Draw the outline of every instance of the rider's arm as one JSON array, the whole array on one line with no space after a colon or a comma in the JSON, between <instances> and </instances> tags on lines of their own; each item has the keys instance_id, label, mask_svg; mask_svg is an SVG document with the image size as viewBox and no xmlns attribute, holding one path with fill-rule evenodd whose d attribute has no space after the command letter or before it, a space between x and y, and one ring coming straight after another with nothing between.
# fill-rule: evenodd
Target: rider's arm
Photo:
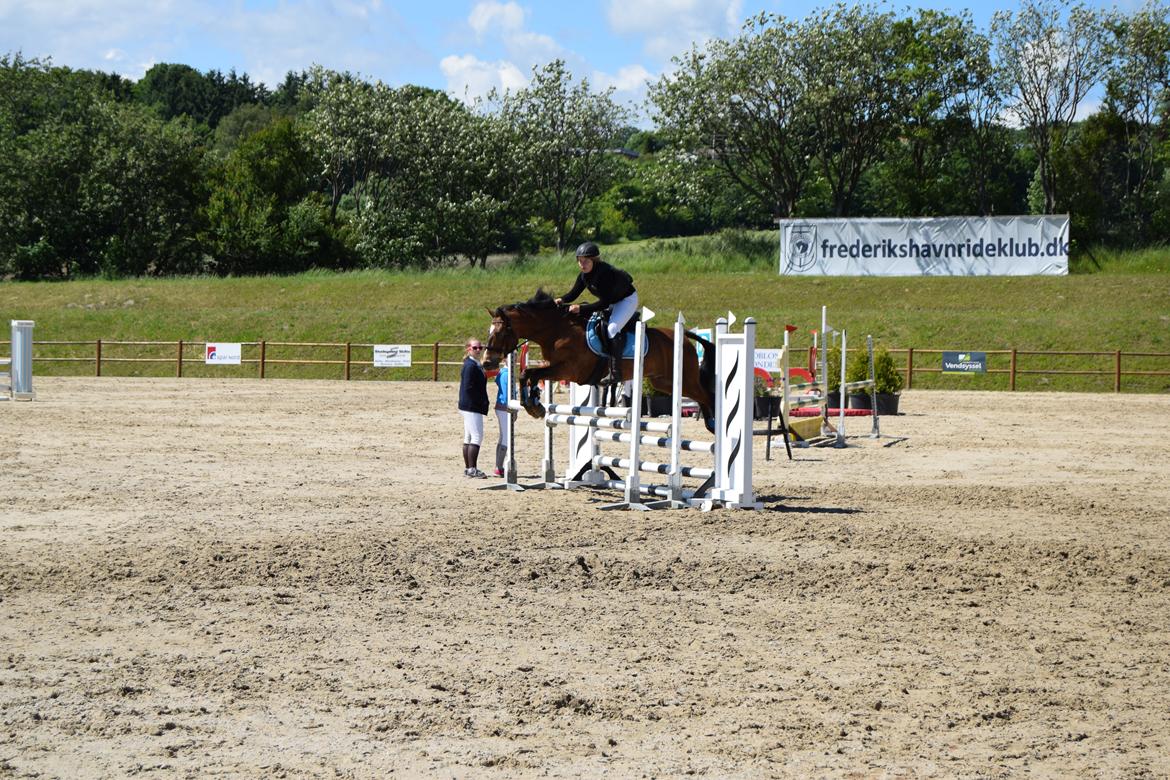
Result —
<instances>
[{"instance_id":1,"label":"rider's arm","mask_svg":"<svg viewBox=\"0 0 1170 780\"><path fill-rule=\"evenodd\" d=\"M572 288L564 295L557 299L561 302L566 303L573 302L584 290L586 286L584 275L579 273Z\"/></svg>"}]
</instances>

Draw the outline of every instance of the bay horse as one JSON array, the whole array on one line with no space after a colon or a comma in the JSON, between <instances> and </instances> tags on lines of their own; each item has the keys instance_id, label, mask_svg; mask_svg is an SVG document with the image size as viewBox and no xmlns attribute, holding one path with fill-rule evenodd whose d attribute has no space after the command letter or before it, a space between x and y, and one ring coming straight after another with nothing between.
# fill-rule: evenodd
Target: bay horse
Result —
<instances>
[{"instance_id":1,"label":"bay horse","mask_svg":"<svg viewBox=\"0 0 1170 780\"><path fill-rule=\"evenodd\" d=\"M579 385L596 385L608 366L608 358L597 356L586 344L587 314L570 314L567 305L558 305L548 293L541 289L528 301L487 310L492 319L486 346L484 369L496 369L504 356L516 349L522 339L534 342L540 346L545 365L527 367L519 377L522 402L530 415L541 419L546 409L540 402L537 382L544 380L573 382ZM714 430L714 349L709 341L690 331L686 331L683 347L683 371L682 394L698 403L705 425L710 432ZM646 328L648 346L644 361L644 377L655 389L668 394L672 392L674 329ZM620 362L622 380L630 379L633 369L633 359L625 359ZM701 366L692 340L704 344L704 356Z\"/></svg>"}]
</instances>

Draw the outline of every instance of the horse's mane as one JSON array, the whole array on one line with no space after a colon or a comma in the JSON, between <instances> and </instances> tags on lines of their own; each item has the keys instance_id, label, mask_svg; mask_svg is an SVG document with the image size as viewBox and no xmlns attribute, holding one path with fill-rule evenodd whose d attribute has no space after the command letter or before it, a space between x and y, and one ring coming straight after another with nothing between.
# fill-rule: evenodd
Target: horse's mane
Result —
<instances>
[{"instance_id":1,"label":"horse's mane","mask_svg":"<svg viewBox=\"0 0 1170 780\"><path fill-rule=\"evenodd\" d=\"M541 287L537 291L528 301L518 303L513 306L518 309L525 311L547 311L556 307L555 298Z\"/></svg>"}]
</instances>

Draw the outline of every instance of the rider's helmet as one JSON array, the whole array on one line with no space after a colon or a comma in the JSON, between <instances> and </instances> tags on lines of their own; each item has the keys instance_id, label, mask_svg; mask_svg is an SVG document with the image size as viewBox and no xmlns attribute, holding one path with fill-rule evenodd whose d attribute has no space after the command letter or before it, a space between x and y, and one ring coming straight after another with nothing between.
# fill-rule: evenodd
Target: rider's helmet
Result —
<instances>
[{"instance_id":1,"label":"rider's helmet","mask_svg":"<svg viewBox=\"0 0 1170 780\"><path fill-rule=\"evenodd\" d=\"M599 248L594 242L584 242L576 249L576 257L597 257L601 254Z\"/></svg>"}]
</instances>

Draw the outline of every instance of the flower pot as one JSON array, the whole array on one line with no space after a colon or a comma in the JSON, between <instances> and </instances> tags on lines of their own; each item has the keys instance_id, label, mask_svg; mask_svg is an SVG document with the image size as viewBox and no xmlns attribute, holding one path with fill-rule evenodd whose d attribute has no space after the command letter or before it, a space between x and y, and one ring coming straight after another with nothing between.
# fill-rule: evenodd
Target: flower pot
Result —
<instances>
[{"instance_id":1,"label":"flower pot","mask_svg":"<svg viewBox=\"0 0 1170 780\"><path fill-rule=\"evenodd\" d=\"M773 418L779 417L780 411L780 398L769 396L758 396L754 398L754 405L755 419L760 420L769 418L769 410Z\"/></svg>"},{"instance_id":2,"label":"flower pot","mask_svg":"<svg viewBox=\"0 0 1170 780\"><path fill-rule=\"evenodd\" d=\"M881 415L894 415L898 414L899 401L900 395L893 393L877 393L876 398L877 412Z\"/></svg>"},{"instance_id":3,"label":"flower pot","mask_svg":"<svg viewBox=\"0 0 1170 780\"><path fill-rule=\"evenodd\" d=\"M655 395L644 398L645 402L646 416L650 417L669 416L673 413L671 405L672 400L670 396L663 396Z\"/></svg>"},{"instance_id":4,"label":"flower pot","mask_svg":"<svg viewBox=\"0 0 1170 780\"><path fill-rule=\"evenodd\" d=\"M826 399L828 408L835 409L841 408L841 395L839 390L835 390L827 392Z\"/></svg>"},{"instance_id":5,"label":"flower pot","mask_svg":"<svg viewBox=\"0 0 1170 780\"><path fill-rule=\"evenodd\" d=\"M868 410L872 408L872 400L870 394L866 393L857 393L848 395L848 408L853 409L861 409Z\"/></svg>"}]
</instances>

